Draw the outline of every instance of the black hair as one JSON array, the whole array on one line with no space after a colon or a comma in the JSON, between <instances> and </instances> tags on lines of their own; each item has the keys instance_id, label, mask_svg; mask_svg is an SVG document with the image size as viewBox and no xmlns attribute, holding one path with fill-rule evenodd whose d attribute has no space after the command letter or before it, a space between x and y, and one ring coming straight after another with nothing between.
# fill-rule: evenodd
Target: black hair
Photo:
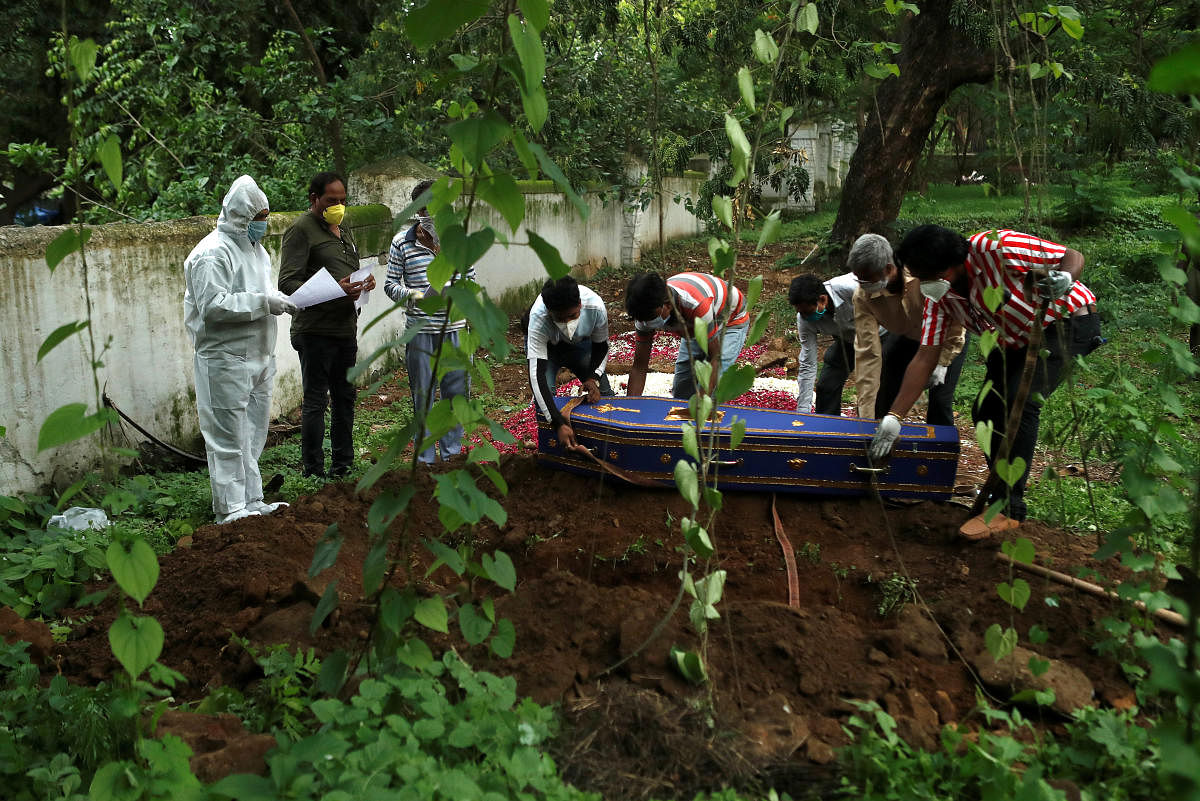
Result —
<instances>
[{"instance_id":1,"label":"black hair","mask_svg":"<svg viewBox=\"0 0 1200 801\"><path fill-rule=\"evenodd\" d=\"M546 281L541 291L541 297L546 308L552 313L567 311L573 309L581 304L579 288L576 280L568 274L556 280L551 279Z\"/></svg>"},{"instance_id":2,"label":"black hair","mask_svg":"<svg viewBox=\"0 0 1200 801\"><path fill-rule=\"evenodd\" d=\"M419 197L433 186L435 180L429 179L424 179L417 184L413 189L411 193L411 200L415 202Z\"/></svg>"},{"instance_id":3,"label":"black hair","mask_svg":"<svg viewBox=\"0 0 1200 801\"><path fill-rule=\"evenodd\" d=\"M659 310L669 299L666 281L658 273L646 272L635 276L627 283L625 303L626 310L630 317L636 321L646 321L656 319Z\"/></svg>"},{"instance_id":4,"label":"black hair","mask_svg":"<svg viewBox=\"0 0 1200 801\"><path fill-rule=\"evenodd\" d=\"M912 275L921 280L929 280L936 279L947 269L961 264L966 261L969 253L969 245L966 239L958 233L945 227L929 224L925 224L915 228L906 235L895 252L897 266L906 267Z\"/></svg>"},{"instance_id":5,"label":"black hair","mask_svg":"<svg viewBox=\"0 0 1200 801\"><path fill-rule=\"evenodd\" d=\"M825 292L822 280L814 274L806 273L794 277L789 285L788 296L788 301L791 306L795 307L800 305L817 304L820 298Z\"/></svg>"},{"instance_id":6,"label":"black hair","mask_svg":"<svg viewBox=\"0 0 1200 801\"><path fill-rule=\"evenodd\" d=\"M314 196L319 197L323 196L328 186L334 182L341 182L345 187L346 181L339 173L331 171L324 171L316 174L311 180L309 185L308 192L310 198Z\"/></svg>"}]
</instances>

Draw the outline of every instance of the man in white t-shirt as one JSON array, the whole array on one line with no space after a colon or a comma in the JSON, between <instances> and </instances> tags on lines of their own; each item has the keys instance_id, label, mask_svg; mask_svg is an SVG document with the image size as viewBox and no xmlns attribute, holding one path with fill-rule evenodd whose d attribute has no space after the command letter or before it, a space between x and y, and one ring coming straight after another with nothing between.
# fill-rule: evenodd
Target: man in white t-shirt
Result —
<instances>
[{"instance_id":1,"label":"man in white t-shirt","mask_svg":"<svg viewBox=\"0 0 1200 801\"><path fill-rule=\"evenodd\" d=\"M529 313L526 337L526 346L530 381L536 407L540 416L552 423L561 443L570 450L577 446L573 430L554 403L557 372L566 367L580 379L588 403L595 403L603 396L613 395L605 370L609 348L607 310L602 300L595 292L578 284L574 278L566 276L560 279L547 281Z\"/></svg>"}]
</instances>

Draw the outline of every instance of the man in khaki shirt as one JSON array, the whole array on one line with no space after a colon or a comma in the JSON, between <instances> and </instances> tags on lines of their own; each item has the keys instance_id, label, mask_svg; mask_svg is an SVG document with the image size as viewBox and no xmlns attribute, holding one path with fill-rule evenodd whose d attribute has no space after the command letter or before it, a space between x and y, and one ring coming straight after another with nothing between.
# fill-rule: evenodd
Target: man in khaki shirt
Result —
<instances>
[{"instance_id":1,"label":"man in khaki shirt","mask_svg":"<svg viewBox=\"0 0 1200 801\"><path fill-rule=\"evenodd\" d=\"M892 247L883 236L865 233L854 242L846 264L860 284L853 296L855 327L856 390L860 418L880 418L888 411L900 388L907 366L919 349L924 299L921 294L919 280L894 265ZM967 339L961 326L956 326L948 336L936 369L930 381L926 423L938 425L953 425L953 398L967 348ZM879 326L887 330L888 336L880 339Z\"/></svg>"}]
</instances>

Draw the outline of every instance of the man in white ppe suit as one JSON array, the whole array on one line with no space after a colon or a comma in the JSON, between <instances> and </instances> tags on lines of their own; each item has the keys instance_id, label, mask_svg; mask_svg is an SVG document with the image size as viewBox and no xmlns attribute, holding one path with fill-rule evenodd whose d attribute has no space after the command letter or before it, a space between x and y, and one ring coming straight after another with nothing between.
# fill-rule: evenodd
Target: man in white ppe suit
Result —
<instances>
[{"instance_id":1,"label":"man in white ppe suit","mask_svg":"<svg viewBox=\"0 0 1200 801\"><path fill-rule=\"evenodd\" d=\"M224 199L216 228L192 250L185 262L185 323L194 348L196 397L200 426L205 441L215 515L218 523L273 512L285 503L265 504L258 461L265 444L270 412L270 393L276 369L274 353L277 329L275 316L296 310L286 296L273 288L269 255L260 243L267 230L268 199L251 177L243 175L234 182Z\"/></svg>"}]
</instances>

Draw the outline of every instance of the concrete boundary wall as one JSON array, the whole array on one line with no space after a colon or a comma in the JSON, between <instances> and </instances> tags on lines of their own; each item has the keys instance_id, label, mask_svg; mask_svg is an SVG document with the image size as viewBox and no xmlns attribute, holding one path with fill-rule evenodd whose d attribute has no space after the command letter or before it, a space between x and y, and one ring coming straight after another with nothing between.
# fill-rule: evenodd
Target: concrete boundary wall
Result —
<instances>
[{"instance_id":1,"label":"concrete boundary wall","mask_svg":"<svg viewBox=\"0 0 1200 801\"><path fill-rule=\"evenodd\" d=\"M62 325L87 318L87 299L91 301L94 334L98 347L106 347L98 373L101 388L118 407L161 440L200 452L193 380L192 351L183 322L183 262L190 250L214 227L216 217L198 217L165 222L92 226L86 253L88 282L86 293L80 254L72 254L51 273L44 262L45 247L64 229L60 227L0 228L0 323L9 341L0 388L0 424L7 432L0 440L0 494L39 490L50 484L64 485L99 464L101 440L96 436L38 453L36 440L43 421L55 409L67 403L84 403L94 409L95 398L85 331L65 341L38 362L37 353L46 337ZM526 220L507 248L498 244L476 265L480 283L494 298L545 276L543 267L527 245L526 225L557 246L568 265L620 264L623 242L645 246L657 242L657 213L654 206L628 221L620 204L585 195L592 216L582 224L565 196L539 192L526 196ZM374 265L378 285L360 319L360 328L393 305L383 292L387 249L396 226L391 217L408 204L408 193L420 178L376 172L366 181L350 175L349 182L354 203L380 205L352 207L348 216L365 265ZM271 405L276 416L297 406L301 398L300 366L288 339L289 316L281 317L276 352L278 372ZM401 335L405 315L394 312L358 340L362 358ZM667 200L666 238L699 234L698 222L680 205ZM277 276L282 234L298 213L272 213L266 244ZM698 193L700 179L674 179L666 195ZM134 447L144 438L126 425L114 437L117 446ZM505 232L509 230L501 218L482 206L486 222ZM397 363L398 352L386 364Z\"/></svg>"}]
</instances>

